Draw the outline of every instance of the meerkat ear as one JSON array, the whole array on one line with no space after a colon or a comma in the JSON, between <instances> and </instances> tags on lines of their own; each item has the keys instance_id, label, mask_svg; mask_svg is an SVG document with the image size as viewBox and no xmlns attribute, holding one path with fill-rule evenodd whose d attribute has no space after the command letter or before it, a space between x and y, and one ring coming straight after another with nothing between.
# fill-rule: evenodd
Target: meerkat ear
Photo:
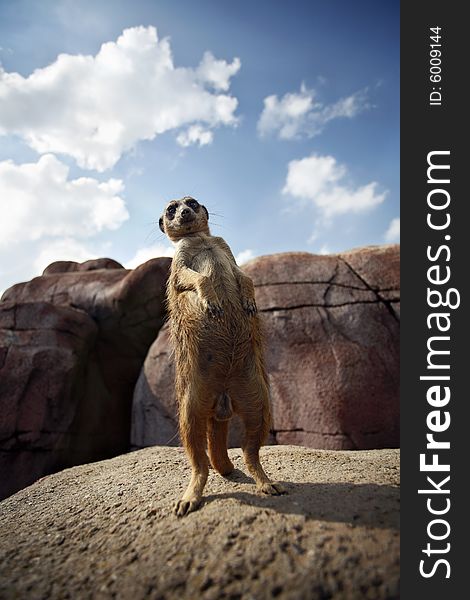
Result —
<instances>
[{"instance_id":1,"label":"meerkat ear","mask_svg":"<svg viewBox=\"0 0 470 600\"><path fill-rule=\"evenodd\" d=\"M209 220L209 214L205 206L201 205L200 205L201 207L204 211L206 215L207 220Z\"/></svg>"},{"instance_id":2,"label":"meerkat ear","mask_svg":"<svg viewBox=\"0 0 470 600\"><path fill-rule=\"evenodd\" d=\"M165 233L164 224L163 215L161 218L160 216L159 223L159 227L162 232Z\"/></svg>"}]
</instances>

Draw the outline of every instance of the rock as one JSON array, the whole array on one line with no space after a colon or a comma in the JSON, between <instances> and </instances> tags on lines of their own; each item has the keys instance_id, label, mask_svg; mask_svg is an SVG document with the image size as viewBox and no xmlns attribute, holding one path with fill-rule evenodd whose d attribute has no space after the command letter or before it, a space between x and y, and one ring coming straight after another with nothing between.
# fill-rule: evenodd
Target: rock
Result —
<instances>
[{"instance_id":1,"label":"rock","mask_svg":"<svg viewBox=\"0 0 470 600\"><path fill-rule=\"evenodd\" d=\"M176 401L174 393L175 374L169 341L169 328L165 324L160 331L157 338L150 348L135 387L132 407L131 432L131 443L133 447L145 447L154 445L177 446L181 444L178 432L176 412Z\"/></svg>"},{"instance_id":2,"label":"rock","mask_svg":"<svg viewBox=\"0 0 470 600\"><path fill-rule=\"evenodd\" d=\"M260 257L249 262L244 268L255 282L257 303L264 323L266 342L266 358L271 388L274 442L332 449L363 449L399 446L399 245L363 248L339 255L318 256L307 253L287 253ZM172 360L166 331L162 330L150 350L134 393L132 427L132 443L134 447L168 443L168 439L177 440ZM231 446L241 445L240 426L231 432Z\"/></svg>"},{"instance_id":3,"label":"rock","mask_svg":"<svg viewBox=\"0 0 470 600\"><path fill-rule=\"evenodd\" d=\"M45 478L0 503L0 597L6 600L15 598L116 597L123 599L165 598L169 600L235 598L295 600L300 599L399 599L399 450L358 451L325 451L289 446L263 447L262 458L268 474L285 483L289 495L277 497L258 496L245 469L239 449L229 452L237 470L228 479L210 471L203 507L180 520L172 514L172 506L186 485L190 472L182 449L154 447L101 462L69 469Z\"/></svg>"},{"instance_id":4,"label":"rock","mask_svg":"<svg viewBox=\"0 0 470 600\"><path fill-rule=\"evenodd\" d=\"M86 389L92 369L91 355L97 334L97 325L85 312L40 302L19 305L5 302L0 304L0 348L3 352L0 361L0 387L1 409L0 432L0 497L4 497L29 484L46 472L72 464L87 462L100 453L104 442L95 432L96 423L104 420L111 407L103 402L94 403L100 393L91 386Z\"/></svg>"},{"instance_id":5,"label":"rock","mask_svg":"<svg viewBox=\"0 0 470 600\"><path fill-rule=\"evenodd\" d=\"M295 443L314 447L356 449L399 446L399 321L394 306L399 300L399 246L370 247L341 255L316 257L301 253L281 255L280 260L271 262L268 256L247 265L247 272L256 277L258 301L266 319L267 359L272 395L274 427L278 443Z\"/></svg>"},{"instance_id":6,"label":"rock","mask_svg":"<svg viewBox=\"0 0 470 600\"><path fill-rule=\"evenodd\" d=\"M64 266L53 267L49 273L25 283L15 285L5 292L0 305L7 314L22 314L38 303L49 308L44 313L56 315L60 309L90 323L94 333L91 347L79 355L78 361L87 363L77 370L72 369L62 355L64 340L60 320L52 321L47 352L59 361L54 369L48 367L48 362L27 361L8 368L8 378L0 389L0 410L6 405L11 415L35 411L36 397L30 387L21 395L12 395L11 390L37 378L44 382L42 409L46 414L43 421L33 419L26 430L22 431L22 445L11 445L12 436L16 436L19 428L8 425L5 439L0 439L0 447L8 475L0 484L0 498L42 475L62 466L113 456L129 450L131 405L134 387L148 350L165 318L164 297L170 259L159 258L149 261L130 272L109 259L87 261L72 271ZM0 341L0 358L4 353L9 358L11 345L17 342L25 355L37 357L42 353L42 338L35 334L28 337L17 329L19 321L9 317L3 326ZM57 411L68 413L79 412L72 426L67 418L62 422L61 434L76 436L79 448L88 445L89 451L66 451L54 436L50 438L46 423ZM42 469L29 469L28 462L46 437L45 447L50 456ZM73 406L64 406L71 401L65 392L67 386L81 390L82 398L74 400ZM47 322L38 321L36 327L48 328ZM98 268L108 264L106 269Z\"/></svg>"},{"instance_id":7,"label":"rock","mask_svg":"<svg viewBox=\"0 0 470 600\"><path fill-rule=\"evenodd\" d=\"M56 261L52 263L44 270L43 275L47 275L57 273L61 273L92 270L111 269L124 269L124 267L118 262L112 259L106 258L99 258L90 260L80 263L73 261Z\"/></svg>"}]
</instances>

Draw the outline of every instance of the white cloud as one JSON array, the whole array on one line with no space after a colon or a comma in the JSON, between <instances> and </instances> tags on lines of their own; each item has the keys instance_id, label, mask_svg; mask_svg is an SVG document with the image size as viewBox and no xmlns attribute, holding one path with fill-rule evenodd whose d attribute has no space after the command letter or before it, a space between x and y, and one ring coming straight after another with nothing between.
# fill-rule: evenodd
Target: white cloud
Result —
<instances>
[{"instance_id":1,"label":"white cloud","mask_svg":"<svg viewBox=\"0 0 470 600\"><path fill-rule=\"evenodd\" d=\"M295 139L303 136L311 138L321 133L327 123L334 119L342 117L351 118L369 107L365 89L329 105L325 105L318 101L316 92L302 84L299 93L287 93L279 99L277 95L272 95L265 98L263 110L257 125L258 131L261 136L276 132L281 139Z\"/></svg>"},{"instance_id":2,"label":"white cloud","mask_svg":"<svg viewBox=\"0 0 470 600\"><path fill-rule=\"evenodd\" d=\"M34 261L34 267L38 274L43 272L45 268L53 262L58 261L70 261L83 262L91 259L98 258L97 254L73 238L62 238L43 245Z\"/></svg>"},{"instance_id":3,"label":"white cloud","mask_svg":"<svg viewBox=\"0 0 470 600\"><path fill-rule=\"evenodd\" d=\"M236 261L238 265L241 265L245 263L254 258L254 252L250 249L246 249L240 252L239 252L235 258Z\"/></svg>"},{"instance_id":4,"label":"white cloud","mask_svg":"<svg viewBox=\"0 0 470 600\"><path fill-rule=\"evenodd\" d=\"M347 171L346 167L337 163L335 158L331 156L312 155L299 160L294 160L289 163L286 182L282 192L293 197L312 201L326 219L342 214L351 213L357 213L369 210L383 202L386 192L377 193L376 189L378 184L374 182L355 188L346 181Z\"/></svg>"},{"instance_id":5,"label":"white cloud","mask_svg":"<svg viewBox=\"0 0 470 600\"><path fill-rule=\"evenodd\" d=\"M318 252L318 254L323 255L327 255L331 253L331 251L329 247L325 244L323 245L322 245Z\"/></svg>"},{"instance_id":6,"label":"white cloud","mask_svg":"<svg viewBox=\"0 0 470 600\"><path fill-rule=\"evenodd\" d=\"M384 235L385 241L389 243L398 242L400 241L400 218L395 218L391 220L391 221L387 230Z\"/></svg>"},{"instance_id":7,"label":"white cloud","mask_svg":"<svg viewBox=\"0 0 470 600\"><path fill-rule=\"evenodd\" d=\"M211 52L206 51L196 72L199 79L202 83L209 83L217 90L228 91L230 84L230 78L237 73L241 66L240 60L236 57L230 65L226 61L215 59Z\"/></svg>"},{"instance_id":8,"label":"white cloud","mask_svg":"<svg viewBox=\"0 0 470 600\"><path fill-rule=\"evenodd\" d=\"M173 257L175 249L173 246L166 246L162 244L153 244L155 245L145 247L138 249L135 255L124 263L124 266L128 269L133 269L153 258L162 257Z\"/></svg>"},{"instance_id":9,"label":"white cloud","mask_svg":"<svg viewBox=\"0 0 470 600\"><path fill-rule=\"evenodd\" d=\"M213 133L209 130L205 129L199 125L191 125L187 130L180 133L177 137L177 141L181 146L186 147L192 144L199 143L200 146L206 145L212 143L213 139Z\"/></svg>"},{"instance_id":10,"label":"white cloud","mask_svg":"<svg viewBox=\"0 0 470 600\"><path fill-rule=\"evenodd\" d=\"M232 63L215 59L208 51L197 68L174 67L169 39L158 39L155 27L134 27L123 31L116 41L103 44L96 56L60 54L51 65L36 70L26 78L19 74L6 72L0 67L0 135L13 134L21 136L32 148L41 153L62 153L73 156L80 167L101 171L112 167L123 153L133 148L139 140L149 140L166 131L203 123L206 130L221 125L234 125L237 121L235 114L238 102L236 98L218 91L228 91L231 77L240 69L240 61L236 57ZM195 143L207 143L207 131L202 141L201 135L195 137Z\"/></svg>"},{"instance_id":11,"label":"white cloud","mask_svg":"<svg viewBox=\"0 0 470 600\"><path fill-rule=\"evenodd\" d=\"M17 242L32 241L45 237L89 237L107 229L114 230L120 227L129 217L124 201L120 195L124 189L122 181L116 179L100 182L93 178L85 177L69 180L69 167L52 155L43 155L36 163L26 163L18 165L9 160L0 162L0 196L2 204L2 217L0 221L0 247Z\"/></svg>"}]
</instances>

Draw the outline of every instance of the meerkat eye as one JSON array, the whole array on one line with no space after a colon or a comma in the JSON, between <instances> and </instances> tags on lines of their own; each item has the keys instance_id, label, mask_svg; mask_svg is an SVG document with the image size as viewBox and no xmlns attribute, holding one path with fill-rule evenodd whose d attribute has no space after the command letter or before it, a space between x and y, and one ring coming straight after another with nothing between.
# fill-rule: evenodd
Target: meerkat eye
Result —
<instances>
[{"instance_id":1,"label":"meerkat eye","mask_svg":"<svg viewBox=\"0 0 470 600\"><path fill-rule=\"evenodd\" d=\"M176 207L175 205L171 205L167 210L167 215L171 220L174 216L176 211Z\"/></svg>"},{"instance_id":2,"label":"meerkat eye","mask_svg":"<svg viewBox=\"0 0 470 600\"><path fill-rule=\"evenodd\" d=\"M199 204L196 200L192 199L191 199L186 201L186 204L194 210L197 210L198 206L199 208Z\"/></svg>"}]
</instances>

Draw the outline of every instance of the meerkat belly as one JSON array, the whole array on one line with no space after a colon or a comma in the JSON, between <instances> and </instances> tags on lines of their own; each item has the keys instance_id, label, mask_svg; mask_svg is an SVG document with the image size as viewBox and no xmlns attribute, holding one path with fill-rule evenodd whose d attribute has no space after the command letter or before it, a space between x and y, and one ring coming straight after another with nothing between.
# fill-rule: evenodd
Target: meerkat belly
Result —
<instances>
[{"instance_id":1,"label":"meerkat belly","mask_svg":"<svg viewBox=\"0 0 470 600\"><path fill-rule=\"evenodd\" d=\"M209 278L211 281L219 301L224 308L238 313L241 309L240 294L237 281L234 273L233 266L225 254L216 248L210 248L202 251L195 256L193 260L192 268L196 271Z\"/></svg>"},{"instance_id":2,"label":"meerkat belly","mask_svg":"<svg viewBox=\"0 0 470 600\"><path fill-rule=\"evenodd\" d=\"M252 335L252 318L248 316L242 307L239 286L231 263L224 253L212 248L202 250L194 256L190 268L207 277L211 280L215 292L223 310L223 315L219 318L211 317L204 308L199 300L197 292L190 291L179 294L179 302L184 303L184 310L177 311L184 319L184 323L178 323L178 313L174 322L174 334L176 338L186 338L188 342L197 346L200 360L200 367L203 372L220 370L225 372L236 356L240 354L246 354ZM192 318L188 318L190 312Z\"/></svg>"}]
</instances>

